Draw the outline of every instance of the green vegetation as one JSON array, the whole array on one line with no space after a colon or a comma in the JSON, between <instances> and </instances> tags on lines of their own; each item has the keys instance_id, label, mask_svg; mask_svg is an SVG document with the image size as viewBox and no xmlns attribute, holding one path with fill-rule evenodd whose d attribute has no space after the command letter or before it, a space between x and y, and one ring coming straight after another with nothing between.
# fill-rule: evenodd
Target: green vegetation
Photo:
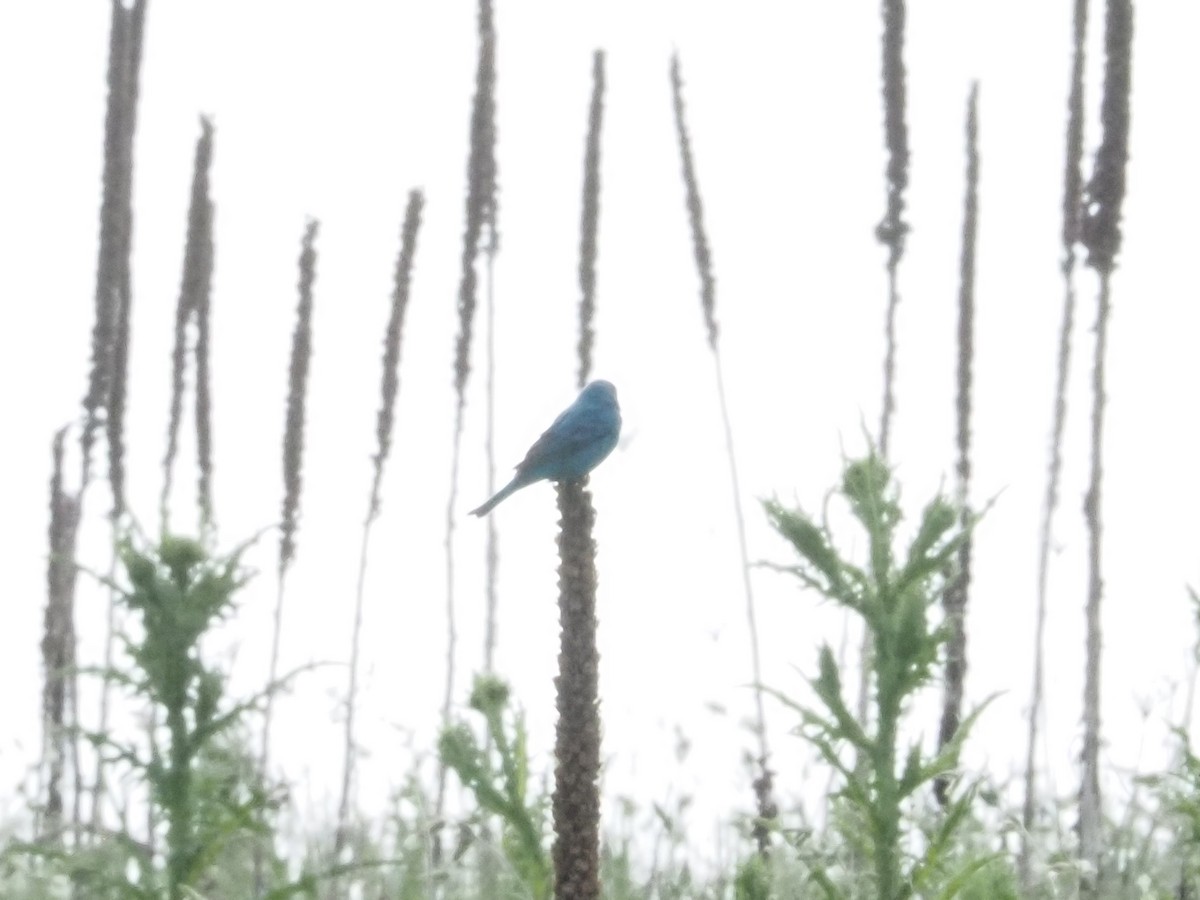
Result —
<instances>
[{"instance_id":1,"label":"green vegetation","mask_svg":"<svg viewBox=\"0 0 1200 900\"><path fill-rule=\"evenodd\" d=\"M127 619L120 665L89 674L112 681L131 708L146 710L147 730L135 739L106 733L86 733L131 797L146 797L149 834L126 807L118 829L11 842L0 858L0 894L19 900L73 896L99 900L327 896L550 898L553 887L546 773L531 771L523 720L505 684L494 676L477 677L470 703L480 723L454 722L441 733L439 758L467 789L474 804L452 822L433 819L434 787L409 774L385 822L357 821L349 841L355 863L331 867L332 822L324 835L309 830L306 850L291 846L277 831L287 792L266 782L250 749L264 694L243 701L227 697L224 677L201 652L207 631L235 614L237 592L246 580L237 552L213 557L200 542L168 536L151 548L125 538L118 549L124 573L111 584ZM648 898L1017 898L1017 872L1008 847L1018 816L983 777L960 769L960 752L982 707L967 716L949 745L930 751L909 720L914 702L935 683L948 632L939 614L941 593L953 575L956 552L974 524L962 528L958 509L939 495L926 504L915 524L906 528L897 485L875 454L847 463L837 493L866 537L865 545L773 500L764 504L769 523L796 549L798 562L771 566L796 578L805 590L841 605L862 621L873 642L872 703L866 721L857 718L845 696L843 669L830 646L821 646L811 687L816 703L801 701L770 685L764 689L801 718L796 733L813 745L835 781L824 823L812 824L798 802L782 806L766 856L758 852L753 828L728 825L742 860L729 871L697 875L687 861L703 850L681 824L686 798L675 809L626 803L623 820L609 823L600 865L603 897ZM1172 771L1142 780L1153 788L1111 832L1114 845L1125 849L1111 870L1112 897L1185 897L1200 873L1200 764L1180 728L1179 763ZM1067 849L1042 834L1043 875L1031 897L1070 897L1078 877ZM943 776L952 779L946 806L935 803L932 783ZM646 859L646 846L672 846L665 865ZM450 826L452 852L439 855L434 835ZM859 560L842 546L862 546Z\"/></svg>"},{"instance_id":2,"label":"green vegetation","mask_svg":"<svg viewBox=\"0 0 1200 900\"><path fill-rule=\"evenodd\" d=\"M248 846L271 836L271 817L278 804L247 751L248 720L262 696L234 702L225 695L225 675L203 658L201 640L217 623L233 613L235 595L246 579L238 563L244 547L225 557L213 558L197 540L167 536L156 547L144 548L128 537L117 547L125 578L109 582L118 605L129 615L127 630L118 636L126 653L117 665L91 672L123 692L131 710L139 711L146 721L145 732L132 737L109 731L91 731L81 734L131 789L130 807L144 801L152 832L139 839L128 825L113 833L95 833L73 849L60 833L37 845L14 844L6 853L10 863L24 855L40 864L20 871L44 884L65 879L86 896L97 898L167 898L177 900L195 895L234 896L252 882ZM283 863L272 858L271 867L282 885ZM120 819L128 824L133 810L120 809ZM281 898L294 891L283 887L273 894Z\"/></svg>"},{"instance_id":3,"label":"green vegetation","mask_svg":"<svg viewBox=\"0 0 1200 900\"><path fill-rule=\"evenodd\" d=\"M546 797L531 803L529 796L529 774L524 723L520 715L506 715L510 692L504 683L491 676L477 678L470 700L470 707L481 714L487 726L487 739L481 742L465 723L460 723L445 729L439 742L439 751L442 759L472 793L478 808L471 825L486 829L490 816L500 820L498 845L513 874L525 888L524 894L511 885L501 891L502 896L529 896L538 900L551 897L552 879L551 861L546 851Z\"/></svg>"},{"instance_id":4,"label":"green vegetation","mask_svg":"<svg viewBox=\"0 0 1200 900\"><path fill-rule=\"evenodd\" d=\"M834 881L829 864L812 858L812 877L829 899L868 894L886 900L929 895L953 898L993 857L987 856L955 862L953 851L958 832L970 815L975 793L971 785L950 800L920 837L917 851L906 850L918 825L908 808L917 792L956 772L962 745L981 709L967 717L941 751L928 752L915 740L902 755L901 734L905 714L916 694L929 685L950 631L931 618L953 574L953 563L969 531L958 527L959 511L939 495L926 506L905 556L897 552L898 532L903 516L888 468L876 454L847 465L840 490L853 516L867 533L866 563L857 566L835 549L830 528L773 501L765 504L770 523L794 546L802 562L788 569L805 585L860 617L871 642L873 706L865 720L856 717L844 693L842 672L829 645L820 647L818 673L811 683L822 708L816 710L774 693L802 716L801 732L841 779L836 798L843 814L834 820L848 847L856 847L871 866L871 879L851 892Z\"/></svg>"}]
</instances>

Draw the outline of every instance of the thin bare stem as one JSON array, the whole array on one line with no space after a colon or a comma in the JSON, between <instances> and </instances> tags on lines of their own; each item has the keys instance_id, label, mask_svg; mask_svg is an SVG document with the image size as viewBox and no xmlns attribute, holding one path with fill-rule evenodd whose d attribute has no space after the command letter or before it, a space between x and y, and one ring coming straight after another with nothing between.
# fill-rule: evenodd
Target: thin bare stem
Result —
<instances>
[{"instance_id":1,"label":"thin bare stem","mask_svg":"<svg viewBox=\"0 0 1200 900\"><path fill-rule=\"evenodd\" d=\"M1080 857L1092 867L1092 872L1081 872L1081 894L1098 898L1103 849L1102 824L1102 804L1099 779L1100 705L1101 604L1103 591L1101 568L1102 519L1101 510L1103 424L1105 404L1105 361L1110 304L1109 279L1102 276L1097 316L1095 356L1092 377L1093 401L1091 436L1091 472L1084 505L1085 520L1089 536L1088 563L1088 588L1086 610L1086 659L1084 695L1084 735L1081 756L1081 782L1079 805Z\"/></svg>"},{"instance_id":2,"label":"thin bare stem","mask_svg":"<svg viewBox=\"0 0 1200 900\"><path fill-rule=\"evenodd\" d=\"M353 798L357 753L354 735L356 719L359 672L359 661L363 615L363 599L372 519L369 515L363 527L356 591L356 603L352 630L349 675L345 708L342 777L334 843L334 862L340 862L342 853L349 841L349 819Z\"/></svg>"},{"instance_id":3,"label":"thin bare stem","mask_svg":"<svg viewBox=\"0 0 1200 900\"><path fill-rule=\"evenodd\" d=\"M73 668L76 664L76 634L74 618L74 595L77 571L75 552L79 515L79 500L67 493L63 486L64 427L57 432L52 445L53 471L50 486L49 556L47 570L47 602L44 619L44 631L41 645L44 673L42 706L43 726L43 758L41 768L46 774L44 820L39 831L45 835L61 835L63 811L62 784L69 751L69 699L74 692Z\"/></svg>"},{"instance_id":4,"label":"thin bare stem","mask_svg":"<svg viewBox=\"0 0 1200 900\"><path fill-rule=\"evenodd\" d=\"M754 595L752 587L744 517L741 504L741 491L719 348L719 331L715 316L715 282L709 245L703 221L703 208L686 123L679 60L673 56L671 68L675 123L680 150L683 177L697 269L701 285L701 304L714 364L716 384L728 462L746 608L755 701L755 732L759 752L758 763L759 771L754 783L758 820L753 828L760 852L766 854L769 844L769 822L778 815L773 796L773 777L769 765L769 750L762 692L761 663Z\"/></svg>"},{"instance_id":5,"label":"thin bare stem","mask_svg":"<svg viewBox=\"0 0 1200 900\"><path fill-rule=\"evenodd\" d=\"M1200 597L1195 590L1189 588L1189 595L1196 627L1196 639L1193 644L1189 669L1183 716L1181 728L1184 733L1190 733L1194 710L1197 682L1200 677Z\"/></svg>"},{"instance_id":6,"label":"thin bare stem","mask_svg":"<svg viewBox=\"0 0 1200 900\"><path fill-rule=\"evenodd\" d=\"M1083 510L1089 535L1085 682L1079 819L1080 885L1081 895L1089 900L1100 896L1104 874L1102 864L1104 856L1103 811L1099 782L1101 641L1101 609L1103 589L1101 566L1103 460L1103 423L1106 404L1105 375L1107 339L1111 308L1111 278L1121 241L1120 219L1125 190L1129 130L1133 17L1132 0L1109 0L1106 10L1104 87L1101 105L1102 137L1086 192L1081 229L1082 242L1088 253L1087 262L1100 276L1092 386L1091 472Z\"/></svg>"},{"instance_id":7,"label":"thin bare stem","mask_svg":"<svg viewBox=\"0 0 1200 900\"><path fill-rule=\"evenodd\" d=\"M494 277L495 241L490 239L486 253L486 373L485 450L486 462L486 495L490 497L496 493L495 411L495 332ZM485 572L486 610L484 645L484 670L488 673L493 672L498 632L498 569L499 565L498 536L495 517L487 516L486 521L486 541Z\"/></svg>"},{"instance_id":8,"label":"thin bare stem","mask_svg":"<svg viewBox=\"0 0 1200 900\"><path fill-rule=\"evenodd\" d=\"M295 552L301 500L307 389L312 350L313 287L316 275L317 252L315 245L320 223L311 219L306 226L299 260L298 303L289 364L287 409L282 449L284 496L282 505L281 532L277 573L277 597L274 611L268 685L273 686L277 678L285 591L286 575ZM270 761L270 740L274 707L274 689L267 692L264 714L262 743L259 760L260 769L265 771Z\"/></svg>"},{"instance_id":9,"label":"thin bare stem","mask_svg":"<svg viewBox=\"0 0 1200 900\"><path fill-rule=\"evenodd\" d=\"M1073 53L1069 96L1064 178L1062 243L1063 308L1059 332L1048 474L1040 527L1039 544L1032 695L1028 715L1028 735L1025 761L1021 845L1018 861L1019 879L1024 893L1031 894L1034 884L1031 858L1037 794L1035 758L1044 694L1045 631L1048 577L1054 518L1058 503L1062 463L1062 441L1066 417L1066 399L1076 302L1074 274L1082 201L1083 115L1085 47L1087 24L1088 0L1076 0L1074 8Z\"/></svg>"},{"instance_id":10,"label":"thin bare stem","mask_svg":"<svg viewBox=\"0 0 1200 900\"><path fill-rule=\"evenodd\" d=\"M402 232L401 246L395 272L390 316L385 333L381 383L381 405L377 420L377 450L373 460L373 472L367 512L363 525L349 663L349 681L347 691L342 782L335 839L335 855L340 855L349 837L347 829L353 798L353 777L356 758L354 733L358 694L365 588L371 531L380 511L382 481L391 446L395 419L394 410L399 387L399 367L405 319L410 293L412 269L423 204L421 191L410 191Z\"/></svg>"},{"instance_id":11,"label":"thin bare stem","mask_svg":"<svg viewBox=\"0 0 1200 900\"><path fill-rule=\"evenodd\" d=\"M454 539L462 438L476 299L477 278L475 268L485 226L495 232L497 202L495 144L495 64L496 34L491 0L479 0L478 13L479 53L470 126L470 147L468 159L466 213L458 297L459 331L456 343L454 378L456 401L451 460L451 481L447 505L445 530L447 650L442 710L442 724L448 724L454 690L457 644L454 568ZM434 817L440 821L444 807L446 782L446 766L440 763ZM435 862L440 861L440 835L435 837L434 850Z\"/></svg>"}]
</instances>

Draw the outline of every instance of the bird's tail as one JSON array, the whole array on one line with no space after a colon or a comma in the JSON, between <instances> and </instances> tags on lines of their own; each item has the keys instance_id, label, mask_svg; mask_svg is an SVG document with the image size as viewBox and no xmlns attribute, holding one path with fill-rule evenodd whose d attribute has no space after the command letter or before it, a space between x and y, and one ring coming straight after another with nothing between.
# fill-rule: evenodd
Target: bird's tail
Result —
<instances>
[{"instance_id":1,"label":"bird's tail","mask_svg":"<svg viewBox=\"0 0 1200 900\"><path fill-rule=\"evenodd\" d=\"M499 491L482 505L468 514L479 517L486 516L497 505L522 486L517 479L513 479L511 482Z\"/></svg>"}]
</instances>

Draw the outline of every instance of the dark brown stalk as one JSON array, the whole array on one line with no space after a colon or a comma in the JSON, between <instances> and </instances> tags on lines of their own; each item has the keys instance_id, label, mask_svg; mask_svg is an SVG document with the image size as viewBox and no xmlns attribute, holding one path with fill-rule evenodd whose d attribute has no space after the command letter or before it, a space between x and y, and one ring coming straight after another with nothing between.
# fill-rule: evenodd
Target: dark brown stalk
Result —
<instances>
[{"instance_id":1,"label":"dark brown stalk","mask_svg":"<svg viewBox=\"0 0 1200 900\"><path fill-rule=\"evenodd\" d=\"M966 666L965 610L969 592L971 568L971 540L969 530L969 495L971 468L970 446L971 442L970 422L972 407L972 369L974 349L974 303L975 251L977 230L979 165L977 104L978 84L973 83L969 97L966 124L966 183L960 264L956 417L956 443L958 455L956 470L958 499L962 526L967 535L959 550L957 575L944 593L943 606L950 634L947 646L944 701L939 733L939 750L952 740L960 725ZM948 801L949 778L939 778L934 783L935 795L944 807Z\"/></svg>"},{"instance_id":2,"label":"dark brown stalk","mask_svg":"<svg viewBox=\"0 0 1200 900\"><path fill-rule=\"evenodd\" d=\"M389 319L385 333L381 385L381 404L377 419L377 451L373 459L373 478L369 505L368 520L373 520L380 511L380 494L384 469L391 448L394 423L394 409L399 387L398 369L405 321L410 292L413 264L424 201L421 190L412 190L409 195L401 235L401 245L394 273L394 282Z\"/></svg>"},{"instance_id":3,"label":"dark brown stalk","mask_svg":"<svg viewBox=\"0 0 1200 900\"><path fill-rule=\"evenodd\" d=\"M196 343L195 348L196 384L196 427L198 463L198 504L202 534L211 534L215 526L212 493L213 468L212 431L212 408L210 362L210 330L211 284L213 261L213 205L208 195L207 167L211 164L212 142L212 126L209 120L201 119L202 133L201 142L207 142L205 163L204 186L205 192L202 203L206 239L203 249L204 283L195 296ZM199 164L200 149L198 145L197 154Z\"/></svg>"},{"instance_id":4,"label":"dark brown stalk","mask_svg":"<svg viewBox=\"0 0 1200 900\"><path fill-rule=\"evenodd\" d=\"M1111 304L1111 276L1121 243L1120 216L1124 196L1129 133L1133 12L1131 0L1107 0L1105 30L1105 69L1101 109L1102 137L1086 192L1080 236L1088 254L1086 263L1097 271L1100 277L1092 383L1091 470L1083 511L1089 535L1086 656L1079 824L1081 871L1080 891L1084 898L1100 897L1103 874L1101 866L1104 855L1103 818L1099 779L1101 630L1102 575L1101 568L1102 518L1102 445L1105 404L1105 363Z\"/></svg>"},{"instance_id":5,"label":"dark brown stalk","mask_svg":"<svg viewBox=\"0 0 1200 900\"><path fill-rule=\"evenodd\" d=\"M101 211L100 260L97 273L96 321L93 334L93 360L81 439L82 459L81 498L90 480L90 455L100 407L104 408L110 484L113 500L110 518L114 535L125 510L124 422L132 297L131 280L133 151L146 0L138 0L127 9L120 0L114 0L109 71L109 98L106 116L105 153ZM99 826L101 802L105 791L104 759L98 754L92 790L92 826ZM110 594L104 644L104 668L112 666L117 621L116 600ZM98 732L107 733L111 684L105 679L101 692Z\"/></svg>"},{"instance_id":6,"label":"dark brown stalk","mask_svg":"<svg viewBox=\"0 0 1200 900\"><path fill-rule=\"evenodd\" d=\"M1037 793L1035 757L1044 691L1044 639L1047 604L1047 586L1054 517L1058 503L1062 461L1062 440L1066 416L1066 399L1075 311L1074 273L1082 207L1083 119L1085 46L1089 0L1074 0L1073 52L1068 103L1068 118L1064 176L1062 240L1063 250L1061 269L1064 285L1064 297L1058 344L1049 467L1039 537L1033 683L1028 722L1022 814L1021 847L1018 859L1019 878L1024 895L1032 894L1034 886L1031 857Z\"/></svg>"},{"instance_id":7,"label":"dark brown stalk","mask_svg":"<svg viewBox=\"0 0 1200 900\"><path fill-rule=\"evenodd\" d=\"M552 806L555 834L553 850L556 900L596 900L599 896L599 796L600 730L595 602L596 582L595 543L592 537L595 515L585 480L581 482L561 482L556 485L560 522L558 539L561 643L557 678L556 773Z\"/></svg>"},{"instance_id":8,"label":"dark brown stalk","mask_svg":"<svg viewBox=\"0 0 1200 900\"><path fill-rule=\"evenodd\" d=\"M125 510L124 425L132 298L130 264L132 241L132 198L133 140L135 131L145 0L125 11L127 33L126 56L122 78L123 90L121 109L120 159L123 178L118 216L120 233L115 275L116 299L108 382L109 394L106 406L106 434L109 452L109 477L113 498L112 521L116 523Z\"/></svg>"},{"instance_id":9,"label":"dark brown stalk","mask_svg":"<svg viewBox=\"0 0 1200 900\"><path fill-rule=\"evenodd\" d=\"M47 574L47 600L41 649L45 676L42 703L43 725L43 767L47 774L44 820L40 832L53 843L61 843L64 807L62 783L70 752L68 704L74 693L73 667L76 661L76 636L73 612L76 573L75 550L79 513L79 501L63 489L64 428L57 432L52 445L53 471L50 486L49 552Z\"/></svg>"},{"instance_id":10,"label":"dark brown stalk","mask_svg":"<svg viewBox=\"0 0 1200 900\"><path fill-rule=\"evenodd\" d=\"M282 508L276 603L274 614L266 705L264 715L260 767L265 770L269 762L270 736L273 710L274 686L277 676L286 575L295 553L302 489L302 475L304 448L307 388L312 351L313 287L316 273L317 255L315 243L320 223L311 219L306 225L299 262L298 300L289 367L287 409L282 454L284 493Z\"/></svg>"},{"instance_id":11,"label":"dark brown stalk","mask_svg":"<svg viewBox=\"0 0 1200 900\"><path fill-rule=\"evenodd\" d=\"M209 171L212 153L212 124L207 118L201 118L201 134L196 144L181 286L176 308L171 380L172 386L166 452L164 458L164 480L160 503L160 517L164 534L169 530L169 504L182 415L187 353L187 327L200 308L207 308L211 284L213 256L212 229L212 205L209 195ZM197 406L200 402L202 383L207 403L207 373L202 380L200 371L201 347L198 339L196 351L197 375ZM205 343L203 357L207 368L207 318L203 335ZM202 518L205 510L203 489L201 499ZM201 416L197 409L197 424L199 428Z\"/></svg>"},{"instance_id":12,"label":"dark brown stalk","mask_svg":"<svg viewBox=\"0 0 1200 900\"><path fill-rule=\"evenodd\" d=\"M470 126L470 146L467 170L467 197L458 299L459 331L456 343L454 374L456 405L452 447L451 482L447 506L445 539L446 573L447 657L442 709L442 722L448 724L454 689L457 636L454 584L454 557L453 550L462 437L477 291L476 263L484 230L489 224L494 234L497 203L497 175L495 153L495 66L496 34L491 0L479 0L478 13L479 52ZM446 767L440 763L434 817L440 820L444 808L446 777ZM440 840L435 837L435 856L440 858Z\"/></svg>"},{"instance_id":13,"label":"dark brown stalk","mask_svg":"<svg viewBox=\"0 0 1200 900\"><path fill-rule=\"evenodd\" d=\"M106 406L106 434L109 447L109 472L113 501L112 517L115 523L125 510L124 423L132 298L130 264L132 241L132 200L133 140L136 127L136 114L145 4L143 0L124 12L127 22L126 56L123 75L123 98L121 104L120 160L123 178L118 212L120 232L115 283L117 293L108 382L109 394Z\"/></svg>"},{"instance_id":14,"label":"dark brown stalk","mask_svg":"<svg viewBox=\"0 0 1200 900\"><path fill-rule=\"evenodd\" d=\"M281 521L281 536L278 571L281 577L293 558L295 551L301 494L307 383L312 351L313 286L315 279L317 256L315 245L320 223L311 219L306 226L299 263L298 304L289 368L287 408L283 450L284 494Z\"/></svg>"},{"instance_id":15,"label":"dark brown stalk","mask_svg":"<svg viewBox=\"0 0 1200 900\"><path fill-rule=\"evenodd\" d=\"M700 281L700 297L709 347L716 353L719 331L715 316L715 282L709 244L703 222L703 206L697 179L689 134L687 130L679 60L676 54L672 58L670 75L673 95L674 120L680 148L682 172L686 196L686 203L693 241L693 252Z\"/></svg>"},{"instance_id":16,"label":"dark brown stalk","mask_svg":"<svg viewBox=\"0 0 1200 900\"><path fill-rule=\"evenodd\" d=\"M754 832L759 851L765 855L769 845L769 825L778 813L773 797L773 774L769 768L769 752L763 701L759 641L744 518L741 505L741 492L731 425L724 385L718 337L719 331L715 316L715 283L710 250L703 219L703 210L686 121L679 61L674 55L671 66L674 113L694 254L701 286L700 297L709 346L713 356L719 405L723 424L738 539L750 645L756 716L754 727L759 749L758 764L759 770L754 782L757 817Z\"/></svg>"},{"instance_id":17,"label":"dark brown stalk","mask_svg":"<svg viewBox=\"0 0 1200 900\"><path fill-rule=\"evenodd\" d=\"M1106 8L1105 39L1105 68L1101 109L1102 136L1091 176L1087 184L1083 216L1081 220L1081 241L1088 252L1087 263L1103 277L1111 276L1121 244L1120 218L1125 189L1129 126L1130 121L1131 57L1133 26L1132 0L1108 0Z\"/></svg>"},{"instance_id":18,"label":"dark brown stalk","mask_svg":"<svg viewBox=\"0 0 1200 900\"><path fill-rule=\"evenodd\" d=\"M906 74L903 58L906 10L904 0L882 0L883 35L882 52L882 78L885 121L885 140L888 156L886 171L887 206L884 218L876 229L876 236L888 249L887 265L889 288L886 322L886 349L884 369L884 395L879 440L880 453L886 459L888 454L891 422L895 407L894 388L896 345L895 320L899 297L897 287L897 272L909 226L904 219L905 200L904 193L907 187L909 153L906 120Z\"/></svg>"},{"instance_id":19,"label":"dark brown stalk","mask_svg":"<svg viewBox=\"0 0 1200 900\"><path fill-rule=\"evenodd\" d=\"M136 107L143 27L146 0L140 0L129 10L118 0L112 0L108 74L108 100L105 123L103 176L91 366L88 389L83 402L85 415L81 438L84 485L89 481L91 453L102 410L107 410L112 392L115 344L122 303L128 303L129 257L131 247L133 140L136 123Z\"/></svg>"},{"instance_id":20,"label":"dark brown stalk","mask_svg":"<svg viewBox=\"0 0 1200 900\"><path fill-rule=\"evenodd\" d=\"M122 140L122 105L125 93L125 69L128 40L127 15L118 0L112 0L109 58L107 75L108 101L106 109L99 246L88 387L83 401L84 415L81 442L84 485L89 480L92 449L109 389L113 335L118 298L117 284L121 244L120 196L128 185L125 179L130 174L123 171L120 149Z\"/></svg>"},{"instance_id":21,"label":"dark brown stalk","mask_svg":"<svg viewBox=\"0 0 1200 900\"><path fill-rule=\"evenodd\" d=\"M579 271L581 292L580 331L578 346L579 368L577 386L581 390L589 381L592 365L592 350L594 342L594 319L600 183L600 140L604 109L603 104L605 84L605 57L603 51L595 50L593 60L593 88L589 113L585 155Z\"/></svg>"},{"instance_id":22,"label":"dark brown stalk","mask_svg":"<svg viewBox=\"0 0 1200 900\"><path fill-rule=\"evenodd\" d=\"M365 585L371 528L380 511L382 482L387 459L391 450L395 406L399 385L398 375L404 326L409 299L413 263L423 204L423 194L414 189L409 195L402 231L401 246L396 264L389 319L385 330L381 385L381 404L377 419L377 450L373 458L373 474L367 512L363 527L352 633L345 724L342 782L335 839L335 857L340 856L349 838L347 828L353 796L353 774L355 766L354 740Z\"/></svg>"}]
</instances>

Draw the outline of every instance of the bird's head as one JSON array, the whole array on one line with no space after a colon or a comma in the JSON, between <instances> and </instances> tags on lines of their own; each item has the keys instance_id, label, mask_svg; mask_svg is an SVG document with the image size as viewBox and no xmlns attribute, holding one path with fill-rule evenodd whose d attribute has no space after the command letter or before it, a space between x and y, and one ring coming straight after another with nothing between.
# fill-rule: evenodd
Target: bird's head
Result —
<instances>
[{"instance_id":1,"label":"bird's head","mask_svg":"<svg viewBox=\"0 0 1200 900\"><path fill-rule=\"evenodd\" d=\"M616 389L612 383L604 380L595 380L586 385L579 397L579 402L589 405L603 407L608 406L614 408L619 408L616 393Z\"/></svg>"}]
</instances>

